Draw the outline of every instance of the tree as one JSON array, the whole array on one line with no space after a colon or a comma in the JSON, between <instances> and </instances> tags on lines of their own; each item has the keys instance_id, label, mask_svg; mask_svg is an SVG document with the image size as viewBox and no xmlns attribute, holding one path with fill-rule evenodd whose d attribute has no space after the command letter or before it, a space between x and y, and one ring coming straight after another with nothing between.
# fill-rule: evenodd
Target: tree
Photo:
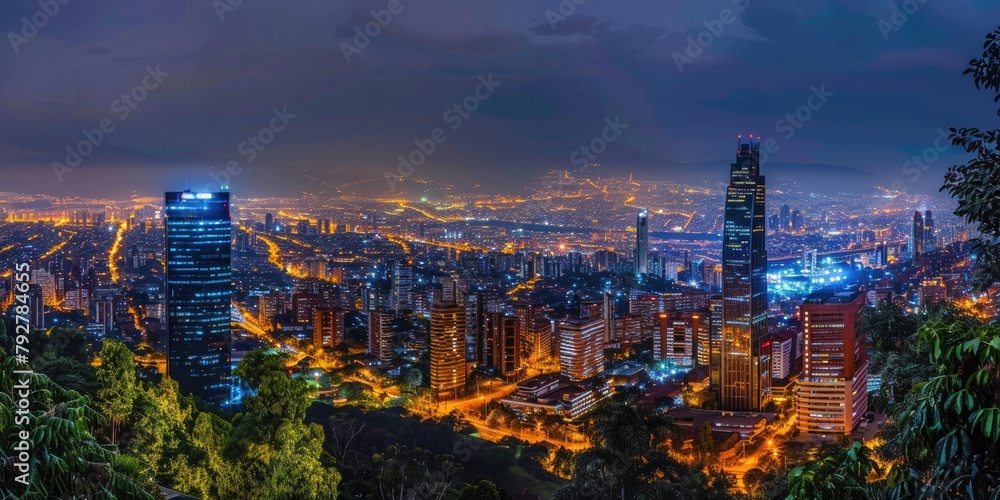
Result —
<instances>
[{"instance_id":1,"label":"tree","mask_svg":"<svg viewBox=\"0 0 1000 500\"><path fill-rule=\"evenodd\" d=\"M234 417L231 431L219 434L224 439L221 456L233 472L226 483L220 485L220 496L236 498L314 499L336 497L341 476L334 466L334 459L323 450L324 434L321 425L304 423L305 412L311 403L313 391L303 379L286 377L284 367L265 357L256 357L246 366L241 363L237 370L250 381L258 383L257 394L245 398L246 411ZM211 432L207 436L218 435Z\"/></svg>"},{"instance_id":2,"label":"tree","mask_svg":"<svg viewBox=\"0 0 1000 500\"><path fill-rule=\"evenodd\" d=\"M188 428L196 411L193 402L184 399L179 393L178 384L170 378L164 378L157 385L139 389L135 400L133 413L129 419L129 436L121 443L125 449L151 467L159 479L168 481L171 471L171 458L177 455L189 441Z\"/></svg>"},{"instance_id":3,"label":"tree","mask_svg":"<svg viewBox=\"0 0 1000 500\"><path fill-rule=\"evenodd\" d=\"M403 377L403 383L408 389L413 390L421 386L423 377L421 371L415 368L407 371Z\"/></svg>"},{"instance_id":4,"label":"tree","mask_svg":"<svg viewBox=\"0 0 1000 500\"><path fill-rule=\"evenodd\" d=\"M941 191L947 191L959 204L954 213L975 226L983 236L973 242L978 270L974 286L979 291L985 291L996 281L1000 280L1000 129L982 130L975 128L957 128L951 127L949 138L954 145L961 146L966 152L976 155L968 163L951 167L946 175ZM975 88L989 90L995 94L994 102L1000 102L1000 27L987 35L981 58L971 60L964 74L972 74Z\"/></svg>"},{"instance_id":5,"label":"tree","mask_svg":"<svg viewBox=\"0 0 1000 500\"><path fill-rule=\"evenodd\" d=\"M90 398L62 388L41 374L22 375L13 373L20 365L0 348L0 430L0 463L4 464L0 480L0 498L125 498L152 499L153 484L144 464L132 458L118 454L114 449L100 446L91 432L102 423L102 417L90 407ZM27 433L32 447L27 451L30 473L20 479L13 463L21 452L16 449L24 439L22 432ZM30 402L26 413L14 413L13 409L21 405L11 395L18 395L25 390L29 391L25 399Z\"/></svg>"},{"instance_id":6,"label":"tree","mask_svg":"<svg viewBox=\"0 0 1000 500\"><path fill-rule=\"evenodd\" d=\"M632 407L628 401L604 401L592 414L587 431L593 447L576 454L572 479L569 484L557 491L553 498L560 500L576 499L582 496L637 499L682 498L726 498L732 485L732 478L718 472L708 476L699 469L686 466L671 457L668 440L675 436L677 429L671 418L662 413Z\"/></svg>"},{"instance_id":7,"label":"tree","mask_svg":"<svg viewBox=\"0 0 1000 500\"><path fill-rule=\"evenodd\" d=\"M260 386L265 375L278 372L284 373L289 355L283 351L271 350L256 350L247 354L234 370L233 374L237 376L254 391Z\"/></svg>"},{"instance_id":8,"label":"tree","mask_svg":"<svg viewBox=\"0 0 1000 500\"><path fill-rule=\"evenodd\" d=\"M937 374L914 388L912 395L903 402L895 431L885 436L900 453L896 458L901 462L892 469L889 478L896 495L954 498L987 498L1000 492L1000 355L1000 325L979 325L970 327L967 323L945 323L937 320L920 329L920 342L929 346L929 361Z\"/></svg>"},{"instance_id":9,"label":"tree","mask_svg":"<svg viewBox=\"0 0 1000 500\"><path fill-rule=\"evenodd\" d=\"M877 463L871 458L872 450L856 442L849 447L805 466L794 469L789 475L789 483L790 489L789 500L804 498L819 500L833 499L866 500L873 496L873 491L877 490L877 485L870 486L867 481L868 475L881 473Z\"/></svg>"},{"instance_id":10,"label":"tree","mask_svg":"<svg viewBox=\"0 0 1000 500\"><path fill-rule=\"evenodd\" d=\"M96 375L99 385L97 392L97 408L108 420L111 426L111 441L117 445L117 431L132 412L134 401L138 393L138 388L136 380L136 367L132 353L123 343L109 339L104 341L103 346L98 356L101 362L100 366L96 369Z\"/></svg>"},{"instance_id":11,"label":"tree","mask_svg":"<svg viewBox=\"0 0 1000 500\"><path fill-rule=\"evenodd\" d=\"M698 457L700 462L707 466L713 465L717 457L716 447L711 424L706 421L700 429L698 447Z\"/></svg>"}]
</instances>

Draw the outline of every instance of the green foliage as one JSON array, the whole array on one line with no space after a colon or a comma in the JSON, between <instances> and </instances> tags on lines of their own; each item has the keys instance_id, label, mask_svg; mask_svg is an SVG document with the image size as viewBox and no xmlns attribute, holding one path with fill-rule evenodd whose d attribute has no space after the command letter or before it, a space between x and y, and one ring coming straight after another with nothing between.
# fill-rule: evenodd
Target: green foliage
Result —
<instances>
[{"instance_id":1,"label":"green foliage","mask_svg":"<svg viewBox=\"0 0 1000 500\"><path fill-rule=\"evenodd\" d=\"M95 369L89 363L81 362L74 358L57 356L47 350L46 353L32 361L33 368L36 372L45 374L56 384L68 390L72 390L87 395L95 395L98 386Z\"/></svg>"},{"instance_id":2,"label":"green foliage","mask_svg":"<svg viewBox=\"0 0 1000 500\"><path fill-rule=\"evenodd\" d=\"M232 430L222 441L222 457L228 464L222 468L233 471L219 487L221 498L314 499L335 497L341 476L333 466L334 459L323 450L324 433L321 425L304 423L305 414L314 393L306 381L300 378L290 378L284 374L284 363L276 363L269 357L254 356L246 367L242 361L238 370L251 385L258 384L257 395L245 397L246 411L237 415L233 420ZM215 431L204 434L214 444L220 443Z\"/></svg>"},{"instance_id":3,"label":"green foliage","mask_svg":"<svg viewBox=\"0 0 1000 500\"><path fill-rule=\"evenodd\" d=\"M966 152L975 155L968 163L951 167L946 175L941 191L947 191L958 203L958 207L954 213L973 225L984 236L977 240L974 249L979 267L975 287L980 291L986 290L994 282L1000 280L1000 193L1000 130L981 130L977 128L949 128L949 138L954 145L961 146ZM995 94L994 102L1000 102L1000 28L987 35L981 58L971 60L965 74L972 74L975 88L989 90Z\"/></svg>"},{"instance_id":4,"label":"green foliage","mask_svg":"<svg viewBox=\"0 0 1000 500\"><path fill-rule=\"evenodd\" d=\"M13 370L25 368L0 349L0 426L3 430L0 434L0 498L152 498L153 484L144 463L118 454L114 449L100 446L92 431L103 422L101 416L91 408L89 398L76 392L63 389L41 374L23 375L15 374ZM18 481L19 472L14 469L13 460L20 452L14 448L21 442L22 432L26 432L32 445L29 454L30 473L26 478L27 486ZM25 381L30 388L25 400L30 403L26 412L14 412Z\"/></svg>"},{"instance_id":5,"label":"green foliage","mask_svg":"<svg viewBox=\"0 0 1000 500\"><path fill-rule=\"evenodd\" d=\"M728 492L733 486L732 478L718 472L708 476L699 469L686 466L670 456L669 439L676 435L676 427L671 418L660 412L634 408L626 402L605 402L597 408L590 418L588 433L593 446L577 454L575 458L573 478L569 484L557 492L554 498L558 500L582 498L619 498L640 499L679 498L729 498Z\"/></svg>"},{"instance_id":6,"label":"green foliage","mask_svg":"<svg viewBox=\"0 0 1000 500\"><path fill-rule=\"evenodd\" d=\"M881 474L879 467L872 457L872 450L856 442L849 447L805 466L794 469L789 475L790 494L787 499L808 499L823 500L828 499L865 500L876 497L877 487L868 484L867 477L872 474Z\"/></svg>"},{"instance_id":7,"label":"green foliage","mask_svg":"<svg viewBox=\"0 0 1000 500\"><path fill-rule=\"evenodd\" d=\"M238 369L247 382L255 386L258 394L245 398L246 411L237 415L231 423L212 413L198 411L191 397L179 395L177 383L167 377L156 385L139 389L128 422L128 436L124 443L126 450L141 463L149 464L160 484L203 499L323 499L336 497L340 476L333 466L334 461L323 449L324 435L321 426L304 423L306 410L311 402L312 391L303 379L286 377L280 356L253 354Z\"/></svg>"},{"instance_id":8,"label":"green foliage","mask_svg":"<svg viewBox=\"0 0 1000 500\"><path fill-rule=\"evenodd\" d=\"M233 374L238 377L250 388L255 391L260 386L265 375L279 372L284 373L289 355L283 351L273 350L257 350L246 354L244 358L233 371Z\"/></svg>"},{"instance_id":9,"label":"green foliage","mask_svg":"<svg viewBox=\"0 0 1000 500\"><path fill-rule=\"evenodd\" d=\"M102 363L96 370L96 375L99 385L96 396L97 408L110 422L112 431L112 442L117 443L117 429L128 417L132 412L134 401L138 394L138 389L136 377L136 367L132 352L121 342L109 339L105 341L98 356Z\"/></svg>"},{"instance_id":10,"label":"green foliage","mask_svg":"<svg viewBox=\"0 0 1000 500\"><path fill-rule=\"evenodd\" d=\"M891 471L890 480L897 495L928 495L940 498L985 498L1000 493L1000 407L1000 325L969 325L965 323L948 324L938 321L925 325L919 332L921 344L929 346L929 361L937 374L914 388L913 396L905 400L899 413L897 432L889 436L899 453L900 464Z\"/></svg>"},{"instance_id":11,"label":"green foliage","mask_svg":"<svg viewBox=\"0 0 1000 500\"><path fill-rule=\"evenodd\" d=\"M711 424L705 422L699 432L699 440L697 446L697 450L699 461L705 465L711 465L717 460L717 453Z\"/></svg>"}]
</instances>

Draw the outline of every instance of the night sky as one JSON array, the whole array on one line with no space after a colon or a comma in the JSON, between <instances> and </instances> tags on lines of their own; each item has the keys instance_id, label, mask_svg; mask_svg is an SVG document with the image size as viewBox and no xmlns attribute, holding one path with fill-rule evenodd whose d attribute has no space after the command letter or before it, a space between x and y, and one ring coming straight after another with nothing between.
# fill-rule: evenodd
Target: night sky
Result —
<instances>
[{"instance_id":1,"label":"night sky","mask_svg":"<svg viewBox=\"0 0 1000 500\"><path fill-rule=\"evenodd\" d=\"M574 152L602 135L609 119L626 125L596 160L602 165L589 174L715 183L724 179L739 133L774 138L773 172L827 172L866 178L886 186L899 179L906 189L935 191L947 167L962 157L949 150L915 181L903 163L933 146L941 126L995 127L997 116L989 93L975 90L970 77L961 75L969 59L980 56L984 36L1000 23L1000 2L983 0L906 0L920 8L897 26L891 1L693 0L540 0L356 0L58 0L59 13L41 15L37 1L7 0L0 4L0 26L7 35L0 53L0 191L121 197L187 187L188 172L196 189L233 161L242 169L229 183L237 193L286 195L323 188L316 180L336 184L381 177L440 127L447 136L412 177L451 180L460 188L476 182L483 191L515 191L549 169L578 169ZM110 130L76 168L56 176L52 162L67 163L67 150L84 140L83 130L100 129L102 122ZM393 7L397 12L365 48L352 48L356 31L374 20L369 11ZM469 101L479 107L460 120L444 113L476 92L490 74L498 86ZM261 152L240 143L273 123L282 128ZM791 135L782 117L809 103L819 104ZM123 92L145 97L125 109ZM388 193L386 181L368 183L372 192ZM686 53L690 41L700 36L706 46ZM817 175L803 177L801 188L812 189ZM832 94L819 101L812 88Z\"/></svg>"}]
</instances>

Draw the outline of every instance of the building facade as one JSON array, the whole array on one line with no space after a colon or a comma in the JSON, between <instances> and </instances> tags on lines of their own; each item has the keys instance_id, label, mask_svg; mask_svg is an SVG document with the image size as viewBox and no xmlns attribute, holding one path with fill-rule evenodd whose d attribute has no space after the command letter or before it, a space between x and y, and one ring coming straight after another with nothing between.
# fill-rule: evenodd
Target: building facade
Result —
<instances>
[{"instance_id":1,"label":"building facade","mask_svg":"<svg viewBox=\"0 0 1000 500\"><path fill-rule=\"evenodd\" d=\"M211 404L222 405L230 399L231 306L232 288L231 247L232 233L230 212L229 193L196 193L185 191L165 193L166 306L167 310L167 375L177 381L181 393L194 395Z\"/></svg>"},{"instance_id":2,"label":"building facade","mask_svg":"<svg viewBox=\"0 0 1000 500\"><path fill-rule=\"evenodd\" d=\"M803 359L803 371L799 386L798 425L800 432L808 433L849 435L858 424L868 408L868 364L867 337L860 327L862 311L866 301L865 293L859 291L835 293L830 290L823 290L808 296L801 308L805 340Z\"/></svg>"},{"instance_id":3,"label":"building facade","mask_svg":"<svg viewBox=\"0 0 1000 500\"><path fill-rule=\"evenodd\" d=\"M603 368L603 346L601 342L603 335L603 320L599 318L592 320L566 320L558 322L557 327L560 345L559 357L560 361L560 372L572 380L577 381L596 376Z\"/></svg>"},{"instance_id":4,"label":"building facade","mask_svg":"<svg viewBox=\"0 0 1000 500\"><path fill-rule=\"evenodd\" d=\"M766 228L765 195L765 177L760 174L759 140L751 138L748 143L740 140L736 162L731 165L731 177L726 199L723 241L723 316L720 389L720 409L736 411L759 411L769 398L771 374L769 354L762 348L766 338L767 291L767 258L765 246Z\"/></svg>"},{"instance_id":5,"label":"building facade","mask_svg":"<svg viewBox=\"0 0 1000 500\"><path fill-rule=\"evenodd\" d=\"M465 385L467 374L465 335L466 331L466 314L464 305L437 302L431 306L430 330L430 384L432 392L440 399L457 398Z\"/></svg>"},{"instance_id":6,"label":"building facade","mask_svg":"<svg viewBox=\"0 0 1000 500\"><path fill-rule=\"evenodd\" d=\"M636 230L636 245L634 258L635 266L635 275L648 274L648 269L649 245L648 240L648 212L643 210L637 215Z\"/></svg>"}]
</instances>

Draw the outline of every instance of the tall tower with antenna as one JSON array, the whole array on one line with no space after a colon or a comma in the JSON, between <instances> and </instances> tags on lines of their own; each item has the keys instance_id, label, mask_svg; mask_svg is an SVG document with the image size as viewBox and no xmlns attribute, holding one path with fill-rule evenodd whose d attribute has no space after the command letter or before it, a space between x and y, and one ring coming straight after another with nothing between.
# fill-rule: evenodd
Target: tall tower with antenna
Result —
<instances>
[{"instance_id":1,"label":"tall tower with antenna","mask_svg":"<svg viewBox=\"0 0 1000 500\"><path fill-rule=\"evenodd\" d=\"M766 345L767 281L765 178L760 173L760 139L751 135L748 142L739 137L735 163L731 163L725 210L722 259L723 273L723 319L721 357L720 404L722 410L743 411L759 411L769 398L771 375L769 350Z\"/></svg>"}]
</instances>

